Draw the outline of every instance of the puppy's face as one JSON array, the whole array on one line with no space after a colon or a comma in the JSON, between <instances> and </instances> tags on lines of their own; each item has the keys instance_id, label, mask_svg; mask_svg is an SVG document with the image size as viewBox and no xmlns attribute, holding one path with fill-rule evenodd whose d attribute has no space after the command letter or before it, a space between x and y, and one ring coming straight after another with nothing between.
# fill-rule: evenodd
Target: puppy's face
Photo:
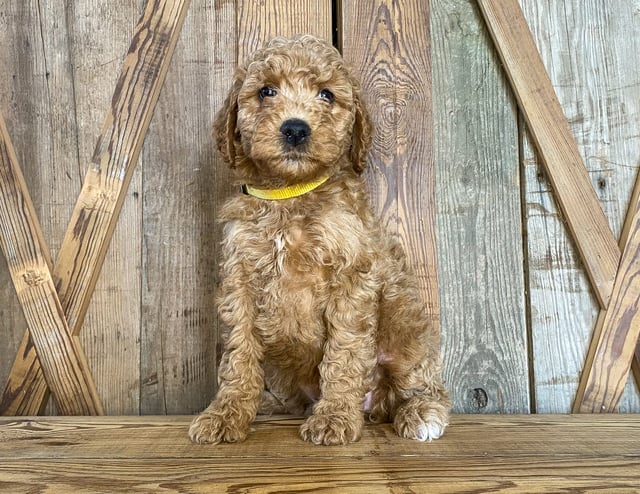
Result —
<instances>
[{"instance_id":1,"label":"puppy's face","mask_svg":"<svg viewBox=\"0 0 640 494\"><path fill-rule=\"evenodd\" d=\"M234 87L216 124L219 147L224 155L245 179L261 182L287 184L296 183L332 174L341 166L352 166L360 172L364 161L362 156L357 156L358 163L353 163L352 154L362 140L363 125L367 125L365 141L370 133L367 118L360 104L356 81L349 75L338 52L326 42L310 37L303 37L294 40L274 39L264 49L259 51L238 70ZM362 143L362 147L368 146L368 141Z\"/></svg>"}]
</instances>

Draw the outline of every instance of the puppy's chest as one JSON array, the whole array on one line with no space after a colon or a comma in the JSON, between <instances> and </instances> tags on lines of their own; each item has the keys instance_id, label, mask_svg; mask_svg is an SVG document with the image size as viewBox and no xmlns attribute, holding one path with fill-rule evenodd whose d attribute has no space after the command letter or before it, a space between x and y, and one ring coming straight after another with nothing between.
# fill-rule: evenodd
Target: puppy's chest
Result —
<instances>
[{"instance_id":1,"label":"puppy's chest","mask_svg":"<svg viewBox=\"0 0 640 494\"><path fill-rule=\"evenodd\" d=\"M249 256L255 268L250 277L253 290L257 297L256 304L258 312L255 324L262 337L269 355L272 360L279 355L290 355L308 351L320 346L325 334L322 315L326 307L332 270L330 263L330 253L324 239L319 236L317 232L303 221L295 221L269 232L255 231L256 242L250 250ZM275 348L275 354L271 355L271 347Z\"/></svg>"},{"instance_id":2,"label":"puppy's chest","mask_svg":"<svg viewBox=\"0 0 640 494\"><path fill-rule=\"evenodd\" d=\"M326 244L326 240L310 225L305 225L303 220L297 220L280 225L276 228L269 230L256 228L254 232L255 243L249 247L247 254L255 268L252 274L252 279L262 289L275 289L278 285L284 290L297 290L313 285L319 285L327 279L330 269L331 252Z\"/></svg>"}]
</instances>

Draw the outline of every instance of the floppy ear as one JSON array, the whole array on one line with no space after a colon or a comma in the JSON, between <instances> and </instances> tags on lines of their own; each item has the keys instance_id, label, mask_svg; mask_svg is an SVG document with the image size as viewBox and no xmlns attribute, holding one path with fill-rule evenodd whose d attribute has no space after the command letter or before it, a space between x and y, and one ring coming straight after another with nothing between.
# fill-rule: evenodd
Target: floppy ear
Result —
<instances>
[{"instance_id":1,"label":"floppy ear","mask_svg":"<svg viewBox=\"0 0 640 494\"><path fill-rule=\"evenodd\" d=\"M350 159L354 170L359 174L363 172L367 163L367 156L371 143L373 129L370 118L360 95L356 90L354 97L355 116L352 136L352 140L350 154Z\"/></svg>"},{"instance_id":2,"label":"floppy ear","mask_svg":"<svg viewBox=\"0 0 640 494\"><path fill-rule=\"evenodd\" d=\"M240 139L237 129L238 95L242 86L242 79L236 75L234 83L222 107L216 115L214 123L214 135L217 147L224 161L228 163L232 169L235 165L235 145Z\"/></svg>"}]
</instances>

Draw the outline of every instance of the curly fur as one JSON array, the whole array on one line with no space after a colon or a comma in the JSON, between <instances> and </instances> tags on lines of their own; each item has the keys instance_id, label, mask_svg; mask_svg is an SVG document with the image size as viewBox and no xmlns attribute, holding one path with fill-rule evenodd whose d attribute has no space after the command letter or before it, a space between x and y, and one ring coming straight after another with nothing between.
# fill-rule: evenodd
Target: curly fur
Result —
<instances>
[{"instance_id":1,"label":"curly fur","mask_svg":"<svg viewBox=\"0 0 640 494\"><path fill-rule=\"evenodd\" d=\"M198 444L243 441L257 412L302 414L312 406L312 413L299 429L302 438L317 444L343 444L360 439L366 407L372 422L392 421L399 436L425 441L440 437L448 422L450 403L440 378L439 337L427 319L416 283L398 243L384 232L370 209L362 176L373 131L359 94L359 85L334 47L316 37L304 36L292 39L275 38L238 68L230 93L215 122L215 138L222 157L234 169L239 182L259 188L281 187L329 176L325 184L299 197L274 202L240 194L230 199L220 213L224 226L222 273L223 280L218 299L219 316L228 329L219 374L219 390L212 404L191 424L190 437ZM304 146L291 147L282 138L281 123L293 118L309 123L310 135ZM274 95L260 95L263 87L275 88ZM319 97L323 88L331 91L333 99Z\"/></svg>"}]
</instances>

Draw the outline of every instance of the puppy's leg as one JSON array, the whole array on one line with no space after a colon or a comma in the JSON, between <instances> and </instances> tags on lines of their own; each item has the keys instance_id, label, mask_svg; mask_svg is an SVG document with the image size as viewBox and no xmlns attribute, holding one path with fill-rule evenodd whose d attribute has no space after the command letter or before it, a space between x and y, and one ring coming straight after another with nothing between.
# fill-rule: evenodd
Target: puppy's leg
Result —
<instances>
[{"instance_id":1,"label":"puppy's leg","mask_svg":"<svg viewBox=\"0 0 640 494\"><path fill-rule=\"evenodd\" d=\"M327 340L325 344L323 358L319 366L321 398L314 407L313 413L301 427L300 432L302 438L313 443L326 445L345 444L359 439L364 421L363 406L365 395L369 387L376 360L375 343L376 315L377 301L373 291L351 286L349 290L343 290L333 294L325 315L327 327Z\"/></svg>"},{"instance_id":2,"label":"puppy's leg","mask_svg":"<svg viewBox=\"0 0 640 494\"><path fill-rule=\"evenodd\" d=\"M445 389L440 380L439 373L439 367L425 361L403 373L396 373L392 375L399 406L393 415L393 423L396 433L401 437L423 441L429 441L439 438L444 432L449 420L450 403Z\"/></svg>"},{"instance_id":3,"label":"puppy's leg","mask_svg":"<svg viewBox=\"0 0 640 494\"><path fill-rule=\"evenodd\" d=\"M443 434L449 419L450 401L441 379L438 334L427 319L415 280L406 271L402 261L390 265L387 273L389 281L382 293L380 311L380 325L378 337L379 359L384 376L374 395L375 402L370 417L374 421L381 421L391 417L397 434L403 437L422 441L436 439Z\"/></svg>"},{"instance_id":4,"label":"puppy's leg","mask_svg":"<svg viewBox=\"0 0 640 494\"><path fill-rule=\"evenodd\" d=\"M190 439L197 443L213 443L242 441L246 438L251 422L255 419L261 396L264 389L264 378L261 363L263 356L263 350L253 331L253 304L249 297L243 296L241 290L227 291L227 296L220 298L219 309L223 321L232 326L218 373L219 387L216 397L202 414L194 419L189 430Z\"/></svg>"}]
</instances>

